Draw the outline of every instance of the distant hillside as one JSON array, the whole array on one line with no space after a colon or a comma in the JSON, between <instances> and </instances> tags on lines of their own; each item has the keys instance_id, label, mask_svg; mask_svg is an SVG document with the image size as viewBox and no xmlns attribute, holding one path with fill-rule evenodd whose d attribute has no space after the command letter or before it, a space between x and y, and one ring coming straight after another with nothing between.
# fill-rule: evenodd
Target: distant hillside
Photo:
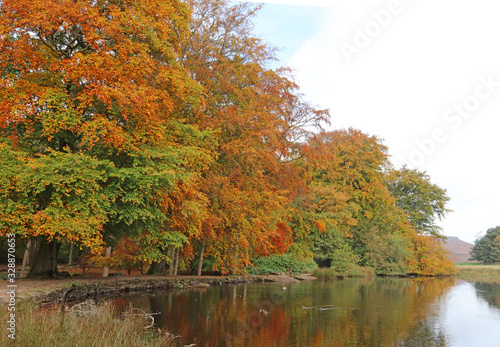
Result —
<instances>
[{"instance_id":1,"label":"distant hillside","mask_svg":"<svg viewBox=\"0 0 500 347\"><path fill-rule=\"evenodd\" d=\"M470 251L472 250L473 244L461 240L457 237L451 236L447 236L447 240L443 244L444 248L450 252L449 258L455 262L465 262L469 261L468 259Z\"/></svg>"}]
</instances>

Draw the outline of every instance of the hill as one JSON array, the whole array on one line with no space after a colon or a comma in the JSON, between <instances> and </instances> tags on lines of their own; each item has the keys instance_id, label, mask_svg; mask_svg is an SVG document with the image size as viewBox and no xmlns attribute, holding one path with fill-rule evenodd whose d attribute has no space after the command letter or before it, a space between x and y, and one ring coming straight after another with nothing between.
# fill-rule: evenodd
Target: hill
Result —
<instances>
[{"instance_id":1,"label":"hill","mask_svg":"<svg viewBox=\"0 0 500 347\"><path fill-rule=\"evenodd\" d=\"M452 261L457 262L465 262L469 261L468 259L470 251L472 250L473 244L461 240L457 237L453 236L447 236L447 240L442 243L444 247L450 254L449 256Z\"/></svg>"}]
</instances>

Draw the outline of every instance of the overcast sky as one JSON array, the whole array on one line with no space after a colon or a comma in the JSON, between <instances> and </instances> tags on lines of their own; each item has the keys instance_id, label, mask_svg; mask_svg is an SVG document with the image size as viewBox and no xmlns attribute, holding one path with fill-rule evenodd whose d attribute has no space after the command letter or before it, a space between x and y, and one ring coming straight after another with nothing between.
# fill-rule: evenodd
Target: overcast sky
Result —
<instances>
[{"instance_id":1,"label":"overcast sky","mask_svg":"<svg viewBox=\"0 0 500 347\"><path fill-rule=\"evenodd\" d=\"M309 100L321 107L330 109L332 116L332 129L353 127L381 138L390 149L394 166L399 167L404 163L429 174L433 182L446 189L451 199L450 208L454 210L441 224L445 235L456 236L471 243L490 228L500 225L500 135L500 21L498 17L500 5L490 0L385 0L311 0L303 1L269 0L255 20L257 34L281 50L278 55L282 64L295 68L298 83Z\"/></svg>"}]
</instances>

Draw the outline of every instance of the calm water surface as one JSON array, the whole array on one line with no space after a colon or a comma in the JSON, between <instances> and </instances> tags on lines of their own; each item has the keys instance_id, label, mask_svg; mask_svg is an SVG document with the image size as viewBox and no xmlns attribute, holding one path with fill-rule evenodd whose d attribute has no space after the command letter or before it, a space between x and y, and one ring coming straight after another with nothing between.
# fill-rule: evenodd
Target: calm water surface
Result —
<instances>
[{"instance_id":1,"label":"calm water surface","mask_svg":"<svg viewBox=\"0 0 500 347\"><path fill-rule=\"evenodd\" d=\"M471 283L453 279L413 279L375 278L304 282L293 284L246 284L215 286L210 288L179 291L168 291L140 296L128 296L117 299L115 303L120 311L131 305L149 312L160 312L154 320L159 327L164 327L176 335L180 335L179 342L181 346L192 344L208 347L231 346L301 346L440 346L489 347L500 346L500 284Z\"/></svg>"}]
</instances>

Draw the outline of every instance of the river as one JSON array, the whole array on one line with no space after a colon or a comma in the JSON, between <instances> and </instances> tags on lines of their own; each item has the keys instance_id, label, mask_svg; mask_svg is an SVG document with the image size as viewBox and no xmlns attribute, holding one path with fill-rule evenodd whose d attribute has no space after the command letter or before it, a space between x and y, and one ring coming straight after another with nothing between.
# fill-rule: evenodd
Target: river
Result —
<instances>
[{"instance_id":1,"label":"river","mask_svg":"<svg viewBox=\"0 0 500 347\"><path fill-rule=\"evenodd\" d=\"M151 313L160 313L154 317L156 325L178 335L180 346L194 344L205 347L240 346L264 347L279 346L336 346L440 346L487 347L500 346L500 284L474 283L448 278L372 278L368 279L320 280L289 284L261 283L225 285L181 291L176 290L138 295L128 295L114 300L118 310L124 310L131 305Z\"/></svg>"}]
</instances>

